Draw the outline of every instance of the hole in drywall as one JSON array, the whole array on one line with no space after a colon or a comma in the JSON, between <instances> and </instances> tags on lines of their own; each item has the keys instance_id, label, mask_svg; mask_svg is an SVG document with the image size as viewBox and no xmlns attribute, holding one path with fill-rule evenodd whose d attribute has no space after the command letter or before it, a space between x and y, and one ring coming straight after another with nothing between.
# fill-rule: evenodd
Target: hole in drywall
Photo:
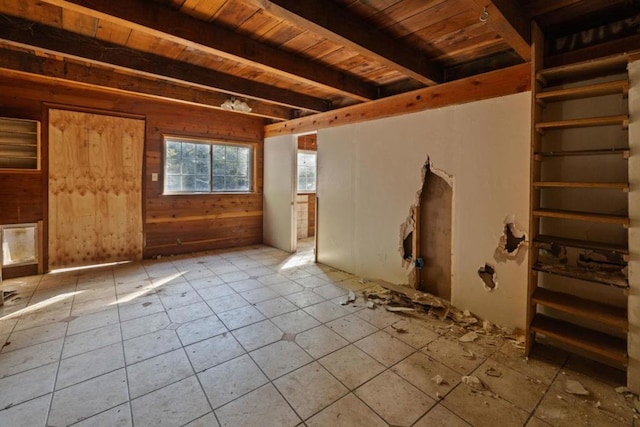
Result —
<instances>
[{"instance_id":1,"label":"hole in drywall","mask_svg":"<svg viewBox=\"0 0 640 427\"><path fill-rule=\"evenodd\" d=\"M496 272L494 266L488 263L484 263L486 264L478 269L478 274L484 285L485 290L492 291L496 289L498 285Z\"/></svg>"},{"instance_id":2,"label":"hole in drywall","mask_svg":"<svg viewBox=\"0 0 640 427\"><path fill-rule=\"evenodd\" d=\"M519 249L521 244L526 240L524 233L520 232L517 228L514 223L509 223L505 225L504 235L505 237L505 250L508 254L513 255Z\"/></svg>"},{"instance_id":3,"label":"hole in drywall","mask_svg":"<svg viewBox=\"0 0 640 427\"><path fill-rule=\"evenodd\" d=\"M508 260L515 260L519 265L526 259L526 251L522 249L528 246L526 232L516 223L515 215L511 214L504 219L502 233L499 239L499 243L494 254L494 259L498 262L505 262Z\"/></svg>"},{"instance_id":4,"label":"hole in drywall","mask_svg":"<svg viewBox=\"0 0 640 427\"><path fill-rule=\"evenodd\" d=\"M400 245L403 267L412 269L409 275L409 282L419 290L431 293L448 300L451 298L451 273L452 202L453 196L452 177L434 167L428 158L422 169L422 187L416 192L414 203L409 210L409 214L406 220L401 226Z\"/></svg>"},{"instance_id":5,"label":"hole in drywall","mask_svg":"<svg viewBox=\"0 0 640 427\"><path fill-rule=\"evenodd\" d=\"M413 258L413 231L411 231L405 238L403 241L403 255L404 259L410 262Z\"/></svg>"}]
</instances>

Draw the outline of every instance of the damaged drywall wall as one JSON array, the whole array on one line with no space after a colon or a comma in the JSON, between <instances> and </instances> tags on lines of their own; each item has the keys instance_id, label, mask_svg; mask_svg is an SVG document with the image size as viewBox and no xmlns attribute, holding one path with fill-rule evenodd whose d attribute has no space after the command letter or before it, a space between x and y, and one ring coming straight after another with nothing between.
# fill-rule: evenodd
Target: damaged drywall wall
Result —
<instances>
[{"instance_id":1,"label":"damaged drywall wall","mask_svg":"<svg viewBox=\"0 0 640 427\"><path fill-rule=\"evenodd\" d=\"M413 234L416 230L416 221L417 209L420 205L421 195L426 177L430 171L431 167L429 158L428 157L422 168L421 175L421 187L415 194L412 206L410 206L408 215L405 221L400 226L400 242L398 250L399 250L401 257L402 267L406 269L410 267L414 266L413 251ZM410 277L415 273L413 268L409 278L409 283L415 283L414 277Z\"/></svg>"},{"instance_id":2,"label":"damaged drywall wall","mask_svg":"<svg viewBox=\"0 0 640 427\"><path fill-rule=\"evenodd\" d=\"M497 263L492 257L503 229L503 221L507 213L515 213L520 228L529 231L529 145L512 143L530 138L530 92L505 97L356 124L352 126L339 126L318 130L320 156L326 156L325 167L332 169L319 176L319 180L325 179L325 185L319 186L321 234L318 244L318 260L364 277L375 277L397 284L406 284L409 267L403 268L400 247L399 225L406 221L417 191L421 186L421 172L428 155L431 163L431 171L446 180L449 174L455 178L452 209L451 262L451 302L497 323L511 327L523 327L526 323L526 302L527 262L519 265L515 262ZM500 284L497 292L486 292L480 284L476 270L487 261L497 265ZM510 159L496 167L496 159Z\"/></svg>"},{"instance_id":3,"label":"damaged drywall wall","mask_svg":"<svg viewBox=\"0 0 640 427\"><path fill-rule=\"evenodd\" d=\"M527 252L528 242L526 232L518 225L514 214L508 214L503 223L502 233L500 237L498 245L494 254L494 259L499 263L501 262L514 261L519 265L525 261Z\"/></svg>"},{"instance_id":4,"label":"damaged drywall wall","mask_svg":"<svg viewBox=\"0 0 640 427\"><path fill-rule=\"evenodd\" d=\"M478 269L478 275L482 281L483 284L486 291L490 292L495 290L498 286L497 275L496 271L495 266L489 263L484 263L486 264Z\"/></svg>"},{"instance_id":5,"label":"damaged drywall wall","mask_svg":"<svg viewBox=\"0 0 640 427\"><path fill-rule=\"evenodd\" d=\"M417 289L433 293L446 299L450 299L451 295L452 213L452 184L453 180L451 176L441 170L436 169L428 156L421 170L421 186L416 192L406 220L401 225L400 230L401 246L400 250L402 267L409 270L409 282Z\"/></svg>"}]
</instances>

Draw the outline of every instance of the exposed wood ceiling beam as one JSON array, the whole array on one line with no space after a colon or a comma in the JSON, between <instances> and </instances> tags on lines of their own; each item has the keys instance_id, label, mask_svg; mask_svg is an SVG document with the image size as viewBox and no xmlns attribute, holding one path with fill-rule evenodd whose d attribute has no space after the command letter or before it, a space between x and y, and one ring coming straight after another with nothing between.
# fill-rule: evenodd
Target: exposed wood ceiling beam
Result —
<instances>
[{"instance_id":1,"label":"exposed wood ceiling beam","mask_svg":"<svg viewBox=\"0 0 640 427\"><path fill-rule=\"evenodd\" d=\"M164 100L217 109L221 109L220 105L230 96L220 92L214 92L192 87L188 87L143 77L129 75L120 73L114 75L114 71L98 67L94 65L90 66L66 60L58 60L35 55L25 52L0 48L0 70L8 70L22 74L35 75L44 80L50 80L70 82L87 87L100 89L118 93L124 93ZM251 104L252 112L248 114L278 120L288 120L293 118L293 111L289 108L257 101L252 101Z\"/></svg>"},{"instance_id":2,"label":"exposed wood ceiling beam","mask_svg":"<svg viewBox=\"0 0 640 427\"><path fill-rule=\"evenodd\" d=\"M158 37L165 39L272 73L301 82L318 86L334 91L338 91L350 97L363 101L374 99L378 96L377 87L359 80L355 77L268 45L259 42L247 36L241 35L221 26L194 18L159 3L141 0L44 0L48 3L55 5L97 18L102 19Z\"/></svg>"},{"instance_id":3,"label":"exposed wood ceiling beam","mask_svg":"<svg viewBox=\"0 0 640 427\"><path fill-rule=\"evenodd\" d=\"M98 64L107 65L148 76L159 78L183 84L194 85L203 89L220 91L239 96L317 112L329 110L330 106L328 102L317 98L230 75L205 68L100 41L93 38L46 26L19 18L4 16L3 23L0 27L0 39L16 46L30 48L71 58L76 58Z\"/></svg>"},{"instance_id":4,"label":"exposed wood ceiling beam","mask_svg":"<svg viewBox=\"0 0 640 427\"><path fill-rule=\"evenodd\" d=\"M307 132L377 119L470 102L528 91L531 89L531 67L529 63L525 63L435 86L420 89L385 98L279 123L265 125L265 137Z\"/></svg>"},{"instance_id":5,"label":"exposed wood ceiling beam","mask_svg":"<svg viewBox=\"0 0 640 427\"><path fill-rule=\"evenodd\" d=\"M530 61L531 57L531 25L528 15L516 0L468 0L478 7L478 16L480 17L485 7L488 14L486 22L509 44L524 61Z\"/></svg>"},{"instance_id":6,"label":"exposed wood ceiling beam","mask_svg":"<svg viewBox=\"0 0 640 427\"><path fill-rule=\"evenodd\" d=\"M246 0L264 9L268 12L285 19L301 27L323 36L332 41L350 48L385 65L400 71L417 80L427 85L433 85L443 81L443 70L423 53L395 40L385 33L377 29L351 12L332 1L322 0Z\"/></svg>"}]
</instances>

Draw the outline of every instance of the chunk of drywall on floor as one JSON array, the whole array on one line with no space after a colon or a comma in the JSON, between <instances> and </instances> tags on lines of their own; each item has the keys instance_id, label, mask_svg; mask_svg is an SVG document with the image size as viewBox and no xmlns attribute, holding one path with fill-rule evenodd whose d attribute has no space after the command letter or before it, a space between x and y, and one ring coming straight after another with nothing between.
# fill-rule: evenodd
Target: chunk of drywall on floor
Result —
<instances>
[{"instance_id":1,"label":"chunk of drywall on floor","mask_svg":"<svg viewBox=\"0 0 640 427\"><path fill-rule=\"evenodd\" d=\"M406 221L408 212L422 183L421 170L428 155L432 165L456 178L452 204L452 303L467 308L483 318L500 325L523 328L525 324L527 265L511 262L499 265L500 287L498 292L487 292L479 285L477 271L493 254L497 246L496 231L502 230L505 213L514 213L520 229L528 230L530 110L531 92L322 130L318 131L319 167L322 168L323 154L335 162L335 177L319 172L319 218L318 255L320 260L331 258L327 263L364 277L373 277L397 284L407 284L407 270L403 268L399 255L399 225ZM331 219L324 218L323 198L332 198ZM332 241L329 255L323 248L323 232L330 232Z\"/></svg>"},{"instance_id":2,"label":"chunk of drywall on floor","mask_svg":"<svg viewBox=\"0 0 640 427\"><path fill-rule=\"evenodd\" d=\"M628 320L629 324L628 343L628 354L629 358L627 372L628 382L627 386L636 393L640 393L640 226L640 156L636 154L630 156L628 160L628 168L630 188L628 199L631 225L629 229L628 242L630 254L629 264L629 273ZM631 119L629 126L629 146L632 153L638 153L640 149L640 105L640 61L634 61L629 66L630 89L629 94L629 111Z\"/></svg>"},{"instance_id":3,"label":"chunk of drywall on floor","mask_svg":"<svg viewBox=\"0 0 640 427\"><path fill-rule=\"evenodd\" d=\"M526 249L528 245L527 234L517 222L514 214L510 214L505 217L502 229L502 233L499 239L498 245L494 253L494 258L498 263L502 262L513 261L521 265L526 259L527 252Z\"/></svg>"}]
</instances>

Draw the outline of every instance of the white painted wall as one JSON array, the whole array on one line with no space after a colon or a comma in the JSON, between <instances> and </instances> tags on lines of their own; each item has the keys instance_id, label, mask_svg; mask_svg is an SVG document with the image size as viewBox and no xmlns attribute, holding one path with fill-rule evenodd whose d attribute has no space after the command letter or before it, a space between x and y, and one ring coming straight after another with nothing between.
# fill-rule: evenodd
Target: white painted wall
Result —
<instances>
[{"instance_id":1,"label":"white painted wall","mask_svg":"<svg viewBox=\"0 0 640 427\"><path fill-rule=\"evenodd\" d=\"M514 261L496 264L498 288L492 292L485 291L476 270L486 262L496 263L493 257L508 214L515 214L518 227L528 230L530 118L530 92L510 96L322 130L318 132L319 196L318 261L364 277L381 279L400 284L407 283L408 270L402 268L399 247L399 226L405 221L417 191L421 188L421 172L424 162L430 157L433 167L444 171L453 177L453 255L452 301L455 305L501 325L524 328L525 324L527 273L526 262L519 265Z\"/></svg>"},{"instance_id":2,"label":"white painted wall","mask_svg":"<svg viewBox=\"0 0 640 427\"><path fill-rule=\"evenodd\" d=\"M629 201L629 212L631 223L629 231L629 248L630 252L629 273L629 283L630 287L628 305L629 326L628 345L629 362L628 371L628 387L640 394L640 61L634 61L629 67L630 88L629 99L630 122L629 135L630 156L629 161L629 180L630 184Z\"/></svg>"},{"instance_id":3,"label":"white painted wall","mask_svg":"<svg viewBox=\"0 0 640 427\"><path fill-rule=\"evenodd\" d=\"M356 236L355 232L356 212L356 205L354 201L356 190L355 178L358 170L358 164L355 160L356 137L355 133L356 127L348 126L341 128L340 132L325 140L322 150L318 149L317 160L317 185L316 192L318 203L317 208L317 230L316 237L318 262L323 263L348 272L355 272ZM328 129L322 132L332 136L333 129Z\"/></svg>"}]
</instances>

